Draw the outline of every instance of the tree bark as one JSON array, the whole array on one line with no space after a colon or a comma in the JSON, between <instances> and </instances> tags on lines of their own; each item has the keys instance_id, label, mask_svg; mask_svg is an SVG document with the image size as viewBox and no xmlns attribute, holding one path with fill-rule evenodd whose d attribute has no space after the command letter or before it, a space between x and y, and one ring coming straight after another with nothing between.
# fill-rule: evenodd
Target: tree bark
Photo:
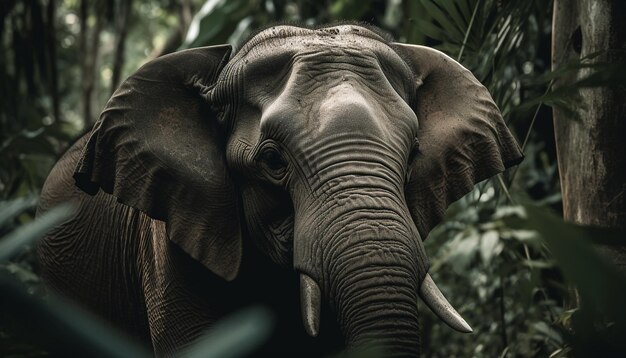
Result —
<instances>
[{"instance_id":1,"label":"tree bark","mask_svg":"<svg viewBox=\"0 0 626 358\"><path fill-rule=\"evenodd\" d=\"M56 48L57 44L56 35L56 28L55 24L56 20L56 0L49 0L47 8L47 32L48 38L46 42L48 47L48 63L49 85L50 93L52 101L52 105L54 121L58 121L60 118L60 103L58 81L57 61Z\"/></svg>"},{"instance_id":2,"label":"tree bark","mask_svg":"<svg viewBox=\"0 0 626 358\"><path fill-rule=\"evenodd\" d=\"M564 110L554 107L554 122L558 163L563 199L564 220L580 224L626 230L626 87L622 86L581 88L581 103L575 110L578 118L571 118ZM626 22L623 17L626 12L626 2L622 0L554 0L552 63L553 70L573 59L579 59L594 53L601 52L593 61L597 63L624 63L626 59ZM599 248L601 252L626 273L626 238L622 244ZM594 69L585 68L557 80L555 86L566 86L589 75Z\"/></svg>"},{"instance_id":3,"label":"tree bark","mask_svg":"<svg viewBox=\"0 0 626 358\"><path fill-rule=\"evenodd\" d=\"M132 6L132 0L128 0L117 3L117 13L115 19L116 36L115 41L115 50L111 81L111 94L113 94L118 87L125 60L125 47Z\"/></svg>"},{"instance_id":4,"label":"tree bark","mask_svg":"<svg viewBox=\"0 0 626 358\"><path fill-rule=\"evenodd\" d=\"M88 0L81 0L79 7L80 28L79 43L80 68L81 70L81 88L83 116L84 126L87 128L91 120L91 108L90 110L91 95L87 91L87 85L86 81L87 73L89 68L88 63L87 49L88 29Z\"/></svg>"},{"instance_id":5,"label":"tree bark","mask_svg":"<svg viewBox=\"0 0 626 358\"><path fill-rule=\"evenodd\" d=\"M83 106L83 116L86 127L90 127L95 121L93 110L97 103L97 80L99 41L104 19L104 5L102 1L98 0L94 2L94 8L95 24L91 31L88 23L89 13L89 0L82 0L80 6L80 25L81 35L80 39L81 63Z\"/></svg>"}]
</instances>

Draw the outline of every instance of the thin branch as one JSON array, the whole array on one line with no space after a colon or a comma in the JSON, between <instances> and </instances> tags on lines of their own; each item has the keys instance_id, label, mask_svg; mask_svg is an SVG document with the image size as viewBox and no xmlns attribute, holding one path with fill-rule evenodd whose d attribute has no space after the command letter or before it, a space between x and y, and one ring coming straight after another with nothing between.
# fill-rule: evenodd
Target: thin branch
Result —
<instances>
[{"instance_id":1,"label":"thin branch","mask_svg":"<svg viewBox=\"0 0 626 358\"><path fill-rule=\"evenodd\" d=\"M515 204L515 202L511 196L508 190L508 188L503 179L502 174L503 173L499 173L496 177L499 184L505 195L510 203Z\"/></svg>"},{"instance_id":2,"label":"thin branch","mask_svg":"<svg viewBox=\"0 0 626 358\"><path fill-rule=\"evenodd\" d=\"M81 0L79 8L80 25L79 46L79 52L81 75L81 84L83 112L83 121L86 128L91 122L90 95L87 91L88 86L86 80L89 67L89 60L87 54L87 42L89 25L88 27L88 0Z\"/></svg>"},{"instance_id":3,"label":"thin branch","mask_svg":"<svg viewBox=\"0 0 626 358\"><path fill-rule=\"evenodd\" d=\"M505 314L504 289L504 280L502 275L500 275L500 287L498 290L499 295L500 317L501 333L501 337L503 345L503 349L506 349L508 346L508 340L506 327Z\"/></svg>"},{"instance_id":4,"label":"thin branch","mask_svg":"<svg viewBox=\"0 0 626 358\"><path fill-rule=\"evenodd\" d=\"M531 133L537 118L540 109L543 104L543 100L538 103L538 104L530 123L521 148L522 153L524 152L529 139ZM519 170L519 165L511 174L510 178L506 186L508 188L511 186L517 173ZM554 82L553 78L549 83L546 90L542 96L542 98L546 96L550 91Z\"/></svg>"},{"instance_id":5,"label":"thin branch","mask_svg":"<svg viewBox=\"0 0 626 358\"><path fill-rule=\"evenodd\" d=\"M480 0L478 0L474 8L473 13L467 28L461 48L459 54L457 58L457 62L460 62L461 59L464 51L469 34L473 26L474 21L480 2Z\"/></svg>"},{"instance_id":6,"label":"thin branch","mask_svg":"<svg viewBox=\"0 0 626 358\"><path fill-rule=\"evenodd\" d=\"M523 153L528 142L529 138L531 132L537 117L540 109L543 104L543 101L540 101L536 109L533 117L531 121L524 140L521 148ZM545 92L542 96L542 98L546 96L548 94L551 89L554 80L551 80Z\"/></svg>"}]
</instances>

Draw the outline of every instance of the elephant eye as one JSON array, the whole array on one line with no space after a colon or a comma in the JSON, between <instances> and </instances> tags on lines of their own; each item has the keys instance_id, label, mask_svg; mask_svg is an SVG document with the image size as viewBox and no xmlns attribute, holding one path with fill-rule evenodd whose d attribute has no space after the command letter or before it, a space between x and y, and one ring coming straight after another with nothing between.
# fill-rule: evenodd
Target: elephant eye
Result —
<instances>
[{"instance_id":1,"label":"elephant eye","mask_svg":"<svg viewBox=\"0 0 626 358\"><path fill-rule=\"evenodd\" d=\"M277 172L283 171L286 167L287 163L281 154L280 154L276 148L268 147L261 152L260 158L263 163L268 169L272 171Z\"/></svg>"}]
</instances>

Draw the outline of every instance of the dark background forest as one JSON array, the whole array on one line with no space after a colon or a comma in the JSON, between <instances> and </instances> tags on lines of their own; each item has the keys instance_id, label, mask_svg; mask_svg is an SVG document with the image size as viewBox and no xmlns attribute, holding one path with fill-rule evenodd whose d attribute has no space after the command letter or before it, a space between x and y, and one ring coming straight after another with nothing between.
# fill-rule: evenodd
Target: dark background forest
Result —
<instances>
[{"instance_id":1,"label":"dark background forest","mask_svg":"<svg viewBox=\"0 0 626 358\"><path fill-rule=\"evenodd\" d=\"M124 79L149 60L181 49L225 43L238 44L255 29L280 20L311 25L346 20L363 21L383 28L401 42L434 46L465 65L489 90L523 149L526 158L520 166L482 183L449 209L445 221L432 231L425 243L431 262L431 273L451 302L474 328L474 334L459 334L444 325L426 309L422 309L422 342L425 356L458 357L559 357L599 352L609 355L623 354L626 316L626 281L607 253L596 248L618 244L622 226L568 218L559 180L553 113L557 113L561 128L587 121L586 95L601 87L624 93L623 54L606 58L602 49L580 54L585 28L560 36L552 32L555 7L552 1L462 0L370 0L204 0L1 0L0 5L0 259L0 356L41 356L58 344L78 344L97 328L87 321L80 324L83 338L68 335L55 341L46 338L46 320L64 319L53 312L74 307L45 298L31 245L45 230L69 215L67 207L34 221L37 196L50 169L70 143L90 129L110 95ZM243 342L251 336L261 340L269 326L264 317L253 312L237 318L219 332L235 341L229 348L234 356L245 353ZM580 56L553 65L553 38ZM215 354L225 348L205 343L203 354ZM42 327L30 330L24 322L31 320ZM568 153L583 150L572 146ZM236 324L247 327L243 334ZM80 316L72 310L71 319Z\"/></svg>"}]
</instances>

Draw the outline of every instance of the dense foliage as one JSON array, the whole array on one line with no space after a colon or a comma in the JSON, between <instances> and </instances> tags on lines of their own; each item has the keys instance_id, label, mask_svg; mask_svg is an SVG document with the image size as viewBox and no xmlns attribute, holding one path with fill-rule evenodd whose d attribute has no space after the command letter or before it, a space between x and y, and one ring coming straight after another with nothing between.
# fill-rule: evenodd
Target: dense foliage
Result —
<instances>
[{"instance_id":1,"label":"dense foliage","mask_svg":"<svg viewBox=\"0 0 626 358\"><path fill-rule=\"evenodd\" d=\"M297 22L311 25L343 20L364 21L385 29L399 41L435 46L466 66L489 88L506 121L523 146L526 159L518 168L478 185L474 191L450 207L446 220L431 233L425 243L431 259L431 273L452 303L474 328L475 334L461 335L445 326L424 308L422 327L423 347L428 357L565 356L574 348L582 352L615 334L623 333L623 327L611 324L626 315L617 303L626 301L624 279L596 255L587 241L599 234L564 224L551 210L560 211L560 196L549 106L576 106L575 91L557 92L551 90L552 79L568 69L550 70L551 3L543 1L445 0L331 0L324 1L290 0L159 0L137 1L109 0L30 0L0 2L0 159L0 220L3 249L13 244L12 254L0 257L3 285L15 278L26 286L36 297L40 295L35 259L30 251L14 249L34 238L42 229L27 231L33 225L51 225L64 217L67 207L43 224L32 224L35 199L51 166L69 143L91 126L98 111L119 82L151 58L179 49L227 42L236 45L256 28L278 21ZM8 332L2 315L0 334L0 354L43 354L31 341L44 342L45 331L18 339ZM247 319L265 321L251 328L253 336L269 326L263 313L253 312ZM215 349L216 341L201 342L192 356L211 346ZM592 270L581 270L577 262L597 263ZM588 306L578 307L578 293ZM603 320L596 319L591 313L604 313Z\"/></svg>"}]
</instances>

